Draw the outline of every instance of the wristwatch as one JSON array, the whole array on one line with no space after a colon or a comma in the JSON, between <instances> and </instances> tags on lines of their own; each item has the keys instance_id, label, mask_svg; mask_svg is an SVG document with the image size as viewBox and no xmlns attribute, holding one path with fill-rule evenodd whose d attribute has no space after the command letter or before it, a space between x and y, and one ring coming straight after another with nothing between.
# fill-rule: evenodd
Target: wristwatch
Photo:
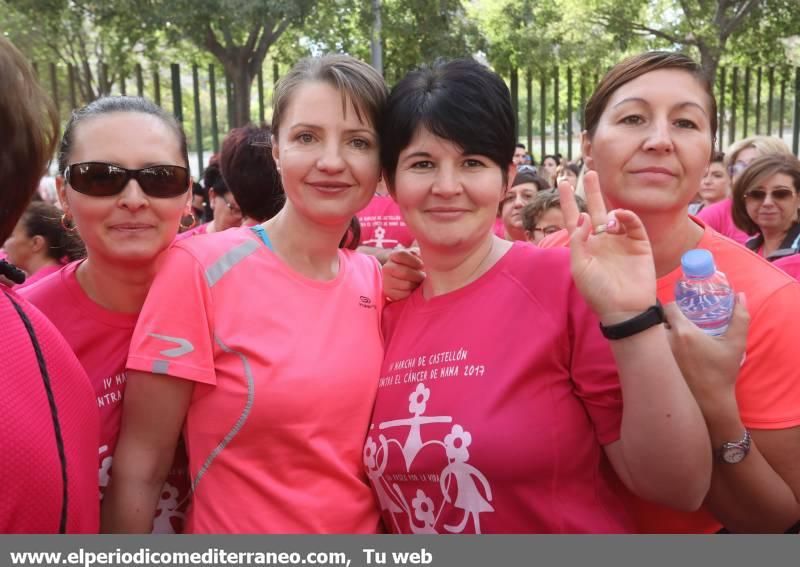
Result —
<instances>
[{"instance_id":1,"label":"wristwatch","mask_svg":"<svg viewBox=\"0 0 800 567\"><path fill-rule=\"evenodd\" d=\"M750 450L751 446L751 436L749 431L745 430L744 436L740 441L724 443L718 451L718 457L724 462L730 464L736 464L740 462L746 457Z\"/></svg>"}]
</instances>

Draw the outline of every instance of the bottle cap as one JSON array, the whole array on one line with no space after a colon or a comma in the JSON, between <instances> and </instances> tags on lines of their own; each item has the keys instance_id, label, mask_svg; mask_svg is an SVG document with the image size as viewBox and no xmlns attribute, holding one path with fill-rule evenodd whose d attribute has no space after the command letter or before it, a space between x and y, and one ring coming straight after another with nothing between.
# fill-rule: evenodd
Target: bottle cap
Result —
<instances>
[{"instance_id":1,"label":"bottle cap","mask_svg":"<svg viewBox=\"0 0 800 567\"><path fill-rule=\"evenodd\" d=\"M694 249L686 252L681 259L681 264L683 272L687 277L698 278L708 277L714 274L716 270L712 254L708 250L702 249Z\"/></svg>"}]
</instances>

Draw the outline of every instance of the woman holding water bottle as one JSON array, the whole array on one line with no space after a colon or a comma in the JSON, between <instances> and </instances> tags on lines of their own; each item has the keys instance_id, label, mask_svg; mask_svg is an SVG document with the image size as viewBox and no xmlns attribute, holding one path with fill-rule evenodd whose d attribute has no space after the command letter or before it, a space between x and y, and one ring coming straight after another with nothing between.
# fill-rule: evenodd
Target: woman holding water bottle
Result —
<instances>
[{"instance_id":1,"label":"woman holding water bottle","mask_svg":"<svg viewBox=\"0 0 800 567\"><path fill-rule=\"evenodd\" d=\"M587 191L601 190L609 209L630 209L641 218L652 246L658 285L658 298L665 304L673 353L706 419L714 453L714 473L704 508L688 514L635 498L630 501L640 532L710 533L724 529L737 532L782 532L800 519L800 385L795 352L800 339L800 284L687 214L688 205L697 191L711 154L717 125L717 110L711 87L698 65L685 55L663 52L649 52L626 59L608 72L587 104L583 152L590 173L585 176ZM733 289L740 294L725 340L705 336L673 305L676 284L682 275L681 259L690 249L710 250L718 270L725 273ZM386 288L397 298L410 285L390 276L414 279L414 258L402 256L385 267ZM541 241L540 247L563 246L570 240L566 230ZM614 231L605 212L591 215L595 230ZM747 310L743 309L741 296L746 296ZM752 319L747 330L748 310Z\"/></svg>"},{"instance_id":2,"label":"woman holding water bottle","mask_svg":"<svg viewBox=\"0 0 800 567\"><path fill-rule=\"evenodd\" d=\"M747 316L741 306L735 311L726 341L704 337L673 304L666 307L674 353L705 417L715 454L713 481L703 510L688 514L639 500L633 504L641 531L712 532L722 528L738 532L782 532L800 519L800 385L795 354L800 337L800 284L686 214L687 208L698 188L713 148L717 111L711 88L696 62L680 54L650 52L629 58L608 71L587 105L583 149L588 167L597 174L587 175L587 184L599 184L609 208L632 209L642 220L653 248L660 300L665 304L674 301L675 287L682 274L681 257L692 248L711 251L717 269L726 275L733 289L745 296L751 319L743 358L737 352L737 342L744 340Z\"/></svg>"}]
</instances>

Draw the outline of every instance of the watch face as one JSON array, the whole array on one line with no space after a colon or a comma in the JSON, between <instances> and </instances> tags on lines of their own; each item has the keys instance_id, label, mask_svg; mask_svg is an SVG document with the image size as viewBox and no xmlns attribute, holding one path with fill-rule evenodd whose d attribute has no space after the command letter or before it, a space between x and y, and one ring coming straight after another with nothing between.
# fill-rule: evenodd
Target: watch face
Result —
<instances>
[{"instance_id":1,"label":"watch face","mask_svg":"<svg viewBox=\"0 0 800 567\"><path fill-rule=\"evenodd\" d=\"M724 461L731 464L735 464L741 462L746 455L746 451L740 447L729 447L724 449L722 453L722 457Z\"/></svg>"}]
</instances>

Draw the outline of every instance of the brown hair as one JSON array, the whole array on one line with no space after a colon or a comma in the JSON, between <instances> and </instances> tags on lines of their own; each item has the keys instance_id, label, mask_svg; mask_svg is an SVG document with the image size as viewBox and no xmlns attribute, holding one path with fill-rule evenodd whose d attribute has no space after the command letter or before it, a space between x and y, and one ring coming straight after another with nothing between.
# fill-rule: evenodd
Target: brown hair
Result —
<instances>
[{"instance_id":1,"label":"brown hair","mask_svg":"<svg viewBox=\"0 0 800 567\"><path fill-rule=\"evenodd\" d=\"M561 208L559 192L555 189L550 189L540 192L535 195L532 201L523 208L521 213L523 226L526 231L532 232L541 216L548 210L552 208ZM586 206L584 201L580 196L575 195L576 202L578 206L579 211L586 212Z\"/></svg>"},{"instance_id":2,"label":"brown hair","mask_svg":"<svg viewBox=\"0 0 800 567\"><path fill-rule=\"evenodd\" d=\"M32 69L22 54L7 40L0 35L0 76L4 82L0 92L0 130L2 137L0 149L0 178L6 181L0 190L0 242L4 241L11 233L34 193L42 176L45 172L47 162L52 157L58 137L59 122L55 108L47 95L38 83Z\"/></svg>"},{"instance_id":3,"label":"brown hair","mask_svg":"<svg viewBox=\"0 0 800 567\"><path fill-rule=\"evenodd\" d=\"M732 214L735 226L749 234L756 234L761 232L760 228L750 217L747 212L744 195L749 190L756 187L770 177L776 174L784 174L792 177L795 192L800 192L800 161L790 154L767 154L756 159L750 165L740 176L734 184L732 196L733 201L732 208Z\"/></svg>"},{"instance_id":4,"label":"brown hair","mask_svg":"<svg viewBox=\"0 0 800 567\"><path fill-rule=\"evenodd\" d=\"M319 57L302 58L277 85L273 99L273 112L271 125L273 136L278 137L282 120L290 103L293 93L302 85L309 82L321 82L331 86L341 93L343 110L346 112L349 102L353 107L359 120L370 124L376 131L380 131L382 114L388 95L386 84L380 74L369 65L350 56L338 54L330 54ZM360 241L360 226L355 215L351 220L350 225L339 246L343 248L356 249Z\"/></svg>"},{"instance_id":5,"label":"brown hair","mask_svg":"<svg viewBox=\"0 0 800 567\"><path fill-rule=\"evenodd\" d=\"M663 69L676 69L685 71L692 75L704 89L709 99L709 118L711 129L712 149L716 138L717 126L717 105L712 86L699 65L694 60L683 54L661 51L650 51L627 58L610 69L599 83L586 105L585 110L585 118L586 130L590 138L593 137L602 115L611 97L621 86L650 72Z\"/></svg>"},{"instance_id":6,"label":"brown hair","mask_svg":"<svg viewBox=\"0 0 800 567\"><path fill-rule=\"evenodd\" d=\"M60 260L64 259L72 261L85 257L85 250L82 242L75 231L66 230L61 221L61 210L50 204L42 201L35 201L30 204L24 212L19 222L29 238L40 236L47 242L45 252L48 257L55 260Z\"/></svg>"}]
</instances>

